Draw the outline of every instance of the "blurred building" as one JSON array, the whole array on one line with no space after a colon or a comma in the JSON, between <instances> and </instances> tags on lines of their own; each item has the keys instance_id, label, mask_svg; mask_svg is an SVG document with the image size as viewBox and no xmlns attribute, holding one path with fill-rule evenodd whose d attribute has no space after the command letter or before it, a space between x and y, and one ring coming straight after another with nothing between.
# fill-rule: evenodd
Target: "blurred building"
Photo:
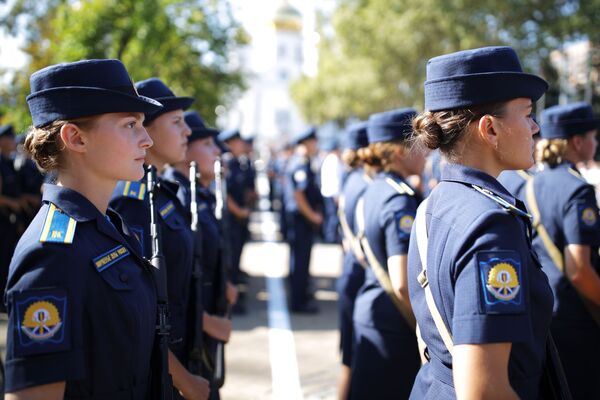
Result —
<instances>
[{"instance_id":1,"label":"blurred building","mask_svg":"<svg viewBox=\"0 0 600 400\"><path fill-rule=\"evenodd\" d=\"M551 53L550 58L552 64L559 74L560 93L559 100L559 104L565 104L572 101L583 100L591 103L594 93L600 92L600 84L597 58L599 57L598 50L594 48L588 40L565 44L562 49L556 50Z\"/></svg>"},{"instance_id":2,"label":"blurred building","mask_svg":"<svg viewBox=\"0 0 600 400\"><path fill-rule=\"evenodd\" d=\"M303 16L299 10L290 5L288 1L280 2L273 10L268 29L264 29L255 35L250 32L251 40L249 44L232 56L232 62L239 64L249 77L247 90L232 107L225 112L220 121L229 128L239 128L244 136L258 135L262 142L281 143L306 127L306 125L292 99L289 90L290 83L299 78L305 68L306 35L303 31ZM261 7L263 11L269 9Z\"/></svg>"}]
</instances>

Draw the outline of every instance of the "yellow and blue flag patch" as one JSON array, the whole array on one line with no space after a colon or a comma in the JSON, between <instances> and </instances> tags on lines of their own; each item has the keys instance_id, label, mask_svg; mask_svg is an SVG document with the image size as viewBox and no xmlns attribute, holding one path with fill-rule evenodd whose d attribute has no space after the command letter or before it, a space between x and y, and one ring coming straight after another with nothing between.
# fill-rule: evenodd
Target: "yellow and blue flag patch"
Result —
<instances>
[{"instance_id":1,"label":"yellow and blue flag patch","mask_svg":"<svg viewBox=\"0 0 600 400\"><path fill-rule=\"evenodd\" d=\"M72 244L76 227L76 220L72 218L54 205L53 203L50 203L39 241L43 243L48 242L55 243Z\"/></svg>"}]
</instances>

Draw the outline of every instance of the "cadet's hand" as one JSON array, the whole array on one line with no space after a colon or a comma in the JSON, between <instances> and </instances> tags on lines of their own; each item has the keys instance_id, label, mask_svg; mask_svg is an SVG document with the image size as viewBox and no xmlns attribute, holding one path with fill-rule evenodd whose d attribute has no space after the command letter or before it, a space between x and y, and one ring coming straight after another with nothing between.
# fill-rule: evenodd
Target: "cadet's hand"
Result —
<instances>
[{"instance_id":1,"label":"cadet's hand","mask_svg":"<svg viewBox=\"0 0 600 400\"><path fill-rule=\"evenodd\" d=\"M233 305L237 303L238 297L238 291L235 285L229 281L227 281L226 290L226 296L228 303L228 304Z\"/></svg>"},{"instance_id":2,"label":"cadet's hand","mask_svg":"<svg viewBox=\"0 0 600 400\"><path fill-rule=\"evenodd\" d=\"M228 342L230 338L232 329L232 325L231 321L227 318L217 316L208 314L205 312L203 316L203 327L205 332L210 336L220 341L224 342Z\"/></svg>"},{"instance_id":3,"label":"cadet's hand","mask_svg":"<svg viewBox=\"0 0 600 400\"><path fill-rule=\"evenodd\" d=\"M192 400L206 400L209 398L210 390L209 381L199 376L190 374L188 380L187 378L184 386L179 392L185 399Z\"/></svg>"},{"instance_id":4,"label":"cadet's hand","mask_svg":"<svg viewBox=\"0 0 600 400\"><path fill-rule=\"evenodd\" d=\"M321 213L317 212L316 212L312 215L311 219L311 223L317 226L318 226L322 225L323 221L323 217Z\"/></svg>"}]
</instances>

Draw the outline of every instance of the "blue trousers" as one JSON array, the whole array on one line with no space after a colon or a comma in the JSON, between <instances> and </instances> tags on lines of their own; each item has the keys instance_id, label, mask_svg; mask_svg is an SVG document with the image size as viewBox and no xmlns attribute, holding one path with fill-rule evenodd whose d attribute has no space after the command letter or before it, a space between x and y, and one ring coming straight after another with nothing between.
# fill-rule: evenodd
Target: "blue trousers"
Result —
<instances>
[{"instance_id":1,"label":"blue trousers","mask_svg":"<svg viewBox=\"0 0 600 400\"><path fill-rule=\"evenodd\" d=\"M311 252L314 239L314 230L311 224L300 214L296 212L287 214L288 222L288 239L290 246L290 259L289 280L291 292L291 307L296 308L304 306L309 299L308 293L309 283L309 269Z\"/></svg>"}]
</instances>

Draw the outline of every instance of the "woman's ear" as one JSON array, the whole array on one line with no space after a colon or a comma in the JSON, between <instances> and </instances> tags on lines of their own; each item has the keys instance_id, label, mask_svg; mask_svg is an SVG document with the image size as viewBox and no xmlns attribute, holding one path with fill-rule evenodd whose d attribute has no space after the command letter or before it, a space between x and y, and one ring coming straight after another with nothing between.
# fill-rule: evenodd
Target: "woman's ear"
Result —
<instances>
[{"instance_id":1,"label":"woman's ear","mask_svg":"<svg viewBox=\"0 0 600 400\"><path fill-rule=\"evenodd\" d=\"M82 135L81 129L76 125L72 123L66 123L61 127L60 132L60 136L65 146L65 148L78 153L84 153L86 150L85 141Z\"/></svg>"},{"instance_id":2,"label":"woman's ear","mask_svg":"<svg viewBox=\"0 0 600 400\"><path fill-rule=\"evenodd\" d=\"M489 144L492 148L497 149L498 147L498 136L495 127L495 118L489 115L485 115L479 119L478 128L478 134L482 141Z\"/></svg>"}]
</instances>

